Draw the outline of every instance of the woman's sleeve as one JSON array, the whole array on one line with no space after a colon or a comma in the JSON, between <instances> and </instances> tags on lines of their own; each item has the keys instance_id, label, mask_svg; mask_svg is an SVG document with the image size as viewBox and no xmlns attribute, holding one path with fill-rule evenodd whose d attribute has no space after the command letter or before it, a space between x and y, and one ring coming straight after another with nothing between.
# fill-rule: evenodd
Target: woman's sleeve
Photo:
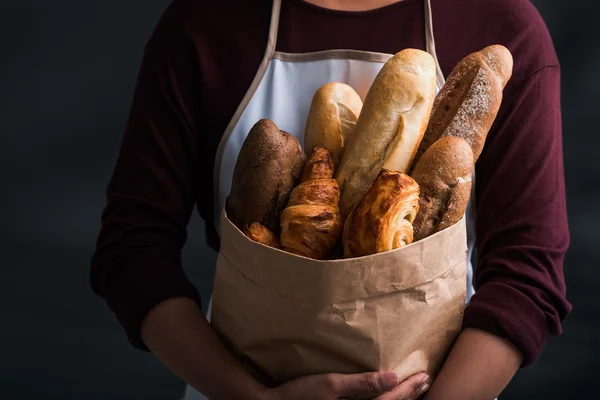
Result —
<instances>
[{"instance_id":1,"label":"woman's sleeve","mask_svg":"<svg viewBox=\"0 0 600 400\"><path fill-rule=\"evenodd\" d=\"M101 218L101 227L91 265L90 281L94 292L104 298L124 328L131 343L139 349L147 350L140 337L140 327L147 313L163 300L174 297L188 297L200 303L199 293L186 277L181 264L181 250L186 240L188 222L195 204L199 183L197 173L199 169L198 144L200 105L200 81L197 55L191 42L180 27L170 21L166 12L146 47L135 90L133 101L117 161L106 192L106 205Z\"/></svg>"},{"instance_id":2,"label":"woman's sleeve","mask_svg":"<svg viewBox=\"0 0 600 400\"><path fill-rule=\"evenodd\" d=\"M486 330L509 340L523 353L525 367L537 359L548 336L561 333L561 324L572 308L567 300L563 269L563 260L570 242L567 219L563 165L561 116L560 105L560 66L552 65L538 70L517 87L512 87L505 97L505 102L491 131L476 167L476 238L478 259L474 274L476 292L465 311L464 326Z\"/></svg>"}]
</instances>

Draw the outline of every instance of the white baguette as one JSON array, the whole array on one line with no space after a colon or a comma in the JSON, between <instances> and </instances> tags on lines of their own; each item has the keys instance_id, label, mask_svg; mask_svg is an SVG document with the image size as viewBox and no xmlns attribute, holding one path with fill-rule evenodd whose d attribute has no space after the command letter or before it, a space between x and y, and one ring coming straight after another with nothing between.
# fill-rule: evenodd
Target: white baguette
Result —
<instances>
[{"instance_id":1,"label":"white baguette","mask_svg":"<svg viewBox=\"0 0 600 400\"><path fill-rule=\"evenodd\" d=\"M382 169L406 173L417 150L427 126L436 92L436 66L433 57L426 52L414 49L406 49L399 52L387 61L376 77L366 96L362 109L354 130L346 145L336 176L341 189L341 200L340 207L343 218L347 217Z\"/></svg>"},{"instance_id":2,"label":"white baguette","mask_svg":"<svg viewBox=\"0 0 600 400\"><path fill-rule=\"evenodd\" d=\"M346 84L337 82L331 82L324 85L317 90L312 100L306 123L304 146L305 152L308 158L316 147L326 148L332 153L335 167L338 165L346 143L353 131L362 107L362 100L352 87Z\"/></svg>"}]
</instances>

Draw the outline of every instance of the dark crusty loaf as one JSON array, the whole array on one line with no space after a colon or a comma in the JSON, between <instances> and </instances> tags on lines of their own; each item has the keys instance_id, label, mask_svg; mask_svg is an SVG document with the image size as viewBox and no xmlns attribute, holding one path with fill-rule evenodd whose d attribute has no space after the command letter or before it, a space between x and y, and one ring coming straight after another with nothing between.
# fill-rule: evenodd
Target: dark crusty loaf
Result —
<instances>
[{"instance_id":1,"label":"dark crusty loaf","mask_svg":"<svg viewBox=\"0 0 600 400\"><path fill-rule=\"evenodd\" d=\"M231 189L226 206L228 217L239 229L243 230L246 225L250 226L254 221L259 223L277 235L280 229L279 220L281 212L287 204L291 191L298 182L305 162L305 155L297 139L290 134L279 129L273 121L266 119L261 119L252 128L242 146L234 170Z\"/></svg>"},{"instance_id":2,"label":"dark crusty loaf","mask_svg":"<svg viewBox=\"0 0 600 400\"><path fill-rule=\"evenodd\" d=\"M435 99L428 126L414 158L409 173L413 170L427 149L441 137L453 136L465 139L469 144L473 153L475 164L482 150L488 133L495 119L502 100L504 87L512 75L513 61L511 53L504 47L500 45L492 45L465 57L455 67Z\"/></svg>"},{"instance_id":3,"label":"dark crusty loaf","mask_svg":"<svg viewBox=\"0 0 600 400\"><path fill-rule=\"evenodd\" d=\"M454 224L460 220L466 211L472 185L471 176L473 165L473 156L470 145L463 139L454 137L444 137L435 142L423 155L412 173L412 177L419 185L420 189L419 210L413 224L414 238L415 242Z\"/></svg>"}]
</instances>

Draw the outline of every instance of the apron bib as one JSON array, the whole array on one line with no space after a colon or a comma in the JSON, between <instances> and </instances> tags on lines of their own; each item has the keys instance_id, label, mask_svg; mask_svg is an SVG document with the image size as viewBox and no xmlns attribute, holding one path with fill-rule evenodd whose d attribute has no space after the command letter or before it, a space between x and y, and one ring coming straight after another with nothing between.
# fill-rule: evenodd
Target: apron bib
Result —
<instances>
[{"instance_id":1,"label":"apron bib","mask_svg":"<svg viewBox=\"0 0 600 400\"><path fill-rule=\"evenodd\" d=\"M331 81L346 83L356 91L363 101L372 83L384 64L393 54L380 53L351 50L330 50L312 53L294 54L275 51L276 47L281 0L274 0L273 4L268 42L264 58L251 85L229 124L219 144L214 169L214 188L215 200L214 219L215 227L220 234L221 213L230 191L234 167L240 150L247 135L254 124L263 117L273 120L280 129L292 133L302 144L304 140L305 123L313 96L319 87ZM430 0L425 0L426 51L433 57L437 65L437 92L446 83L436 55L432 23ZM471 199L467 208L468 279L467 284L467 303L473 294L471 257L473 252L474 234L473 202L475 185L473 184ZM188 385L182 400L209 400ZM212 300L209 304L207 317L210 321Z\"/></svg>"}]
</instances>

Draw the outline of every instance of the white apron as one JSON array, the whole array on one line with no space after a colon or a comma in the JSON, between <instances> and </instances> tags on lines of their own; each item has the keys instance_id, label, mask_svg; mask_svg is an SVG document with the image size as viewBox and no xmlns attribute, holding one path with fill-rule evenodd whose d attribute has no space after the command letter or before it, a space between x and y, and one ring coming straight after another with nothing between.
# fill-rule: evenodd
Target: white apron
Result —
<instances>
[{"instance_id":1,"label":"white apron","mask_svg":"<svg viewBox=\"0 0 600 400\"><path fill-rule=\"evenodd\" d=\"M235 165L239 152L246 137L253 125L262 118L272 119L279 128L292 134L303 144L304 139L305 123L313 96L319 87L331 81L346 83L356 91L363 101L373 81L384 64L394 54L389 54L350 50L330 50L312 53L294 54L275 51L278 29L281 0L274 0L273 4L269 37L264 58L251 85L229 124L219 144L214 168L215 196L214 220L216 229L220 231L219 223L222 209L229 194ZM437 66L437 92L443 86L445 80L437 59L432 24L430 0L425 0L426 51L435 59ZM467 303L473 294L471 257L473 249L474 238L472 200L467 209L468 274L467 291ZM182 400L209 400L188 385ZM207 319L210 319L211 303L209 305ZM473 186L471 201L475 191Z\"/></svg>"}]
</instances>

